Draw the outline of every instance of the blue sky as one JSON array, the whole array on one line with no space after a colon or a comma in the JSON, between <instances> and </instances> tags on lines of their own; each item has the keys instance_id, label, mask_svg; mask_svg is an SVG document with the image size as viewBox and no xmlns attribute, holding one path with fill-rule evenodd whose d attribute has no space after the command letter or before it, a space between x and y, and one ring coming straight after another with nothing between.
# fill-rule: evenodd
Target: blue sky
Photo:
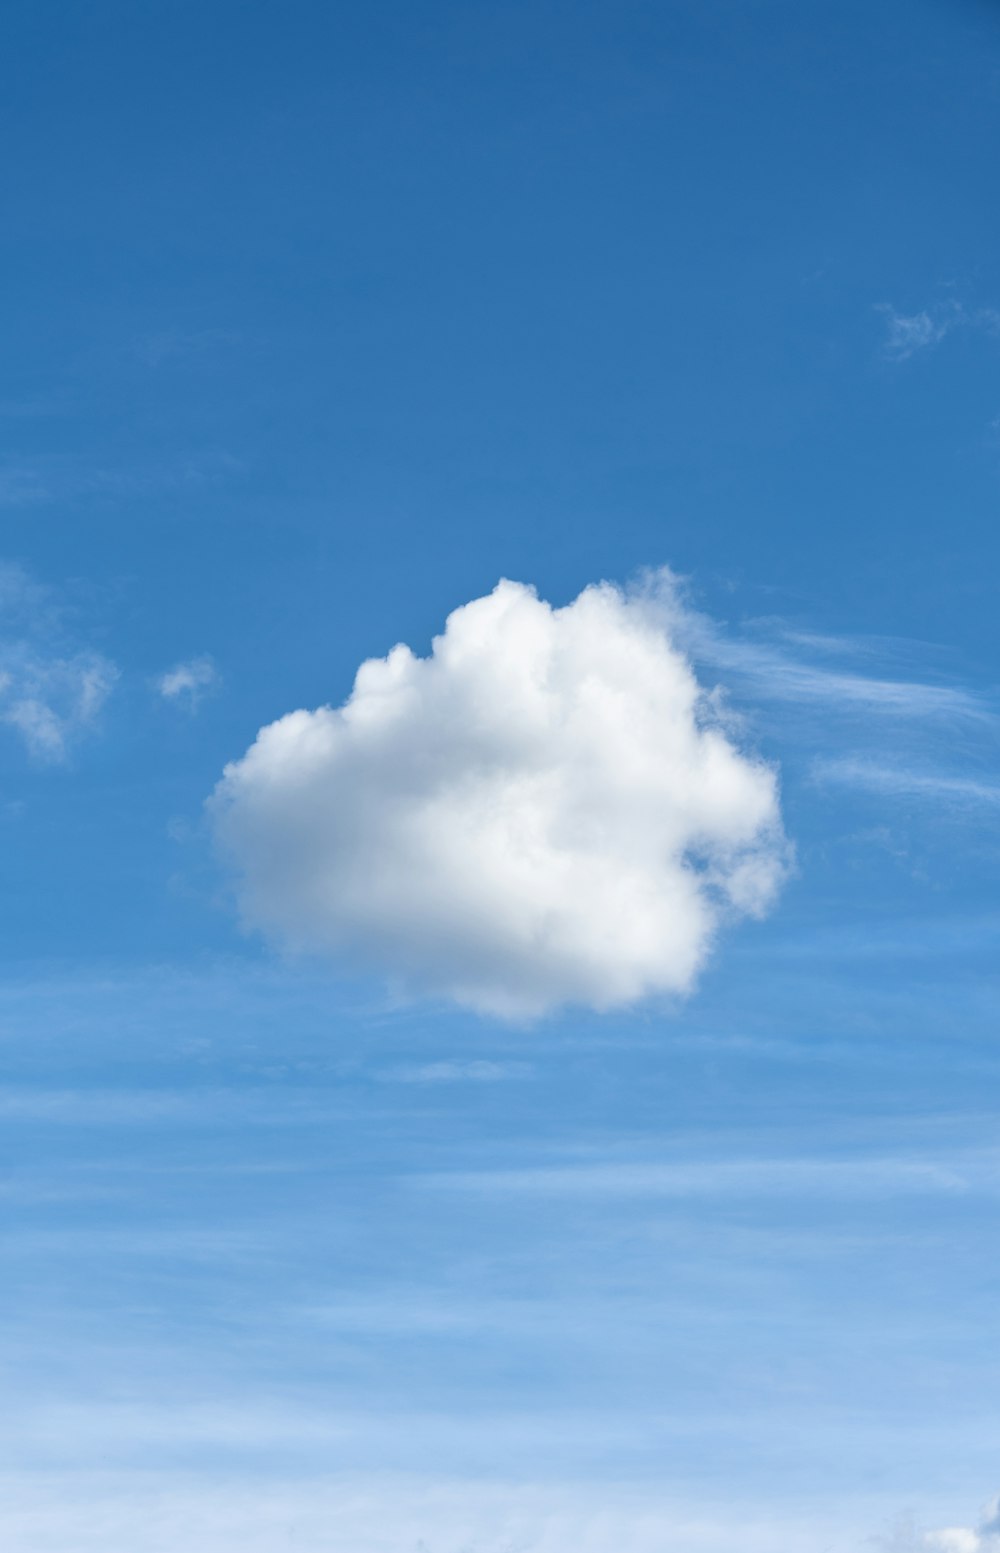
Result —
<instances>
[{"instance_id":1,"label":"blue sky","mask_svg":"<svg viewBox=\"0 0 1000 1553\"><path fill-rule=\"evenodd\" d=\"M0 28L3 189L0 397L0 813L4 1391L1 1540L10 1553L275 1553L853 1553L987 1553L1000 1545L997 1397L998 1011L1000 232L993 189L1000 114L1000 12L968 0L688 0L423 6L37 0L7 7ZM503 894L487 846L496 771L552 826L525 772L528 707L503 675L545 644L560 665L530 768L580 823ZM404 642L402 705L370 677L343 715L359 666ZM598 749L570 714L594 682L621 716ZM537 589L457 617L505 578ZM365 745L365 717L388 719L382 744ZM479 656L456 671L466 626Z\"/></svg>"}]
</instances>

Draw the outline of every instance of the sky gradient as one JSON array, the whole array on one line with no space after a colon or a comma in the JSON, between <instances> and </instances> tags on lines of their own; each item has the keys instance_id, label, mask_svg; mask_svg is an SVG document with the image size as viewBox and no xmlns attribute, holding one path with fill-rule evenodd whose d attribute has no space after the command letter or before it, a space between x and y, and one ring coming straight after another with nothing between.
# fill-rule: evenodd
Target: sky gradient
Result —
<instances>
[{"instance_id":1,"label":"sky gradient","mask_svg":"<svg viewBox=\"0 0 1000 1553\"><path fill-rule=\"evenodd\" d=\"M1000 376L1000 8L958 0L687 0L465 5L36 0L8 5L0 24L2 167L0 422L0 1118L3 1237L0 1543L11 1553L687 1553L990 1553L1000 1546L998 1131ZM456 994L455 920L426 978L412 913L326 957L291 952L248 917L238 871L266 853L222 848L211 794L269 724L348 702L359 666L405 642L429 686L448 617L510 578L570 622L582 591L605 580L632 602L671 577L664 638L700 685L691 748L710 724L762 799L745 836L771 848L775 889L706 918L701 969L614 1002L530 962L546 995L503 1016ZM428 749L463 765L483 682L441 678L376 766L359 756L342 823L369 867ZM731 828L698 819L706 901L731 871ZM591 756L571 741L546 745L545 770L560 780ZM611 777L580 792L586 813L607 818ZM632 728L644 706L616 680ZM633 827L607 856L639 856Z\"/></svg>"}]
</instances>

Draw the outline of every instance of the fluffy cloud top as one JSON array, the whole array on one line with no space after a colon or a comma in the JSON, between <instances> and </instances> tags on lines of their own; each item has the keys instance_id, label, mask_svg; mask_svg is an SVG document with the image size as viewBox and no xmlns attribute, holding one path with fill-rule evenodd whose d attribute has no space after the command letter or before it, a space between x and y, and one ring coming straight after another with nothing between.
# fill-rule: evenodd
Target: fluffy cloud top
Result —
<instances>
[{"instance_id":1,"label":"fluffy cloud top","mask_svg":"<svg viewBox=\"0 0 1000 1553\"><path fill-rule=\"evenodd\" d=\"M228 766L210 804L219 842L236 869L243 920L289 948L324 952L383 971L409 987L502 1015L533 1014L567 1002L606 1009L658 994L690 990L724 915L765 912L782 880L786 857L774 771L736 747L676 646L654 597L628 596L608 584L588 588L568 607L553 609L526 586L503 580L491 594L453 611L427 659L402 646L362 665L344 706L295 711L263 729L244 758Z\"/></svg>"}]
</instances>

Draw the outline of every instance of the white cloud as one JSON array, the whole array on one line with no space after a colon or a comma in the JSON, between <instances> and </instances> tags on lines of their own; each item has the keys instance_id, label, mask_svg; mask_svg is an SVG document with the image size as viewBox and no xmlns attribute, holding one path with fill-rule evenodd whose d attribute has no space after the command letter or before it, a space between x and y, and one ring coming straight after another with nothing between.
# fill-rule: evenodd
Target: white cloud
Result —
<instances>
[{"instance_id":1,"label":"white cloud","mask_svg":"<svg viewBox=\"0 0 1000 1553\"><path fill-rule=\"evenodd\" d=\"M1000 1553L1000 1501L994 1501L976 1527L954 1527L944 1528L925 1534L924 1543L929 1553Z\"/></svg>"},{"instance_id":2,"label":"white cloud","mask_svg":"<svg viewBox=\"0 0 1000 1553\"><path fill-rule=\"evenodd\" d=\"M570 605L555 610L524 585L503 580L491 594L455 610L424 660L403 645L359 668L352 693L343 707L296 711L263 729L244 757L228 766L211 803L219 844L238 872L238 899L245 922L292 949L325 952L387 972L409 988L446 996L481 1010L516 1016L571 1002L604 1009L655 994L689 992L724 916L767 911L788 864L774 771L735 746L671 635L669 618L657 597L628 595L607 584L588 588Z\"/></svg>"},{"instance_id":3,"label":"white cloud","mask_svg":"<svg viewBox=\"0 0 1000 1553\"><path fill-rule=\"evenodd\" d=\"M885 1549L885 1553L1000 1553L1000 1498L985 1509L978 1524L973 1527L950 1526L931 1530L920 1530L911 1523L903 1523L890 1538L880 1540L878 1545Z\"/></svg>"},{"instance_id":4,"label":"white cloud","mask_svg":"<svg viewBox=\"0 0 1000 1553\"><path fill-rule=\"evenodd\" d=\"M95 652L73 650L66 641L58 616L46 593L15 566L0 566L0 723L17 731L32 755L44 760L61 761L74 737L92 727L117 678L117 669L108 659Z\"/></svg>"},{"instance_id":5,"label":"white cloud","mask_svg":"<svg viewBox=\"0 0 1000 1553\"><path fill-rule=\"evenodd\" d=\"M984 1536L976 1529L955 1527L947 1528L925 1534L922 1540L922 1546L930 1553L985 1553L985 1549L994 1549L1000 1546L996 1537L991 1534Z\"/></svg>"},{"instance_id":6,"label":"white cloud","mask_svg":"<svg viewBox=\"0 0 1000 1553\"><path fill-rule=\"evenodd\" d=\"M214 689L218 685L219 677L213 660L206 655L181 662L157 678L156 685L161 696L168 700L185 705L191 710L195 709L204 695Z\"/></svg>"}]
</instances>

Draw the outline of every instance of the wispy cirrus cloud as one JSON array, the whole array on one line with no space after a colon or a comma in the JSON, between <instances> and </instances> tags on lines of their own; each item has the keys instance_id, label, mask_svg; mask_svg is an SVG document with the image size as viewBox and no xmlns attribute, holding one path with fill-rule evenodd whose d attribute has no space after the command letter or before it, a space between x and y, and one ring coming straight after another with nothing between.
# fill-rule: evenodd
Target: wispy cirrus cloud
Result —
<instances>
[{"instance_id":1,"label":"wispy cirrus cloud","mask_svg":"<svg viewBox=\"0 0 1000 1553\"><path fill-rule=\"evenodd\" d=\"M30 754L43 761L62 761L76 738L93 728L117 679L119 671L105 655L75 644L52 594L16 565L0 564L0 723L17 732Z\"/></svg>"},{"instance_id":2,"label":"wispy cirrus cloud","mask_svg":"<svg viewBox=\"0 0 1000 1553\"><path fill-rule=\"evenodd\" d=\"M283 1126L324 1125L341 1113L344 1104L322 1089L304 1086L185 1089L181 1090L108 1088L53 1089L40 1086L0 1086L0 1118L8 1127L24 1123L37 1127L149 1128L155 1126L215 1127L222 1118L238 1120L242 1125L279 1128Z\"/></svg>"},{"instance_id":3,"label":"wispy cirrus cloud","mask_svg":"<svg viewBox=\"0 0 1000 1553\"><path fill-rule=\"evenodd\" d=\"M529 1064L521 1062L502 1062L486 1059L446 1059L416 1064L405 1064L380 1070L374 1075L379 1081L419 1085L470 1083L488 1084L504 1082L529 1076L532 1070Z\"/></svg>"},{"instance_id":4,"label":"wispy cirrus cloud","mask_svg":"<svg viewBox=\"0 0 1000 1553\"><path fill-rule=\"evenodd\" d=\"M877 309L885 320L886 331L882 346L883 354L892 360L901 361L940 342L964 317L961 309L955 302L932 311L920 310L911 314L898 312L891 304L883 303Z\"/></svg>"},{"instance_id":5,"label":"wispy cirrus cloud","mask_svg":"<svg viewBox=\"0 0 1000 1553\"><path fill-rule=\"evenodd\" d=\"M818 760L813 764L813 775L820 781L864 789L889 796L908 797L960 807L1000 806L1000 782L967 776L880 764L866 759L844 757Z\"/></svg>"},{"instance_id":6,"label":"wispy cirrus cloud","mask_svg":"<svg viewBox=\"0 0 1000 1553\"><path fill-rule=\"evenodd\" d=\"M938 344L954 331L962 328L983 330L993 334L1000 332L1000 311L990 307L970 308L955 300L950 300L910 313L901 312L889 303L878 303L876 309L884 318L886 328L881 352L892 361L903 361Z\"/></svg>"},{"instance_id":7,"label":"wispy cirrus cloud","mask_svg":"<svg viewBox=\"0 0 1000 1553\"><path fill-rule=\"evenodd\" d=\"M181 491L213 485L239 474L242 468L241 462L225 450L211 449L190 452L159 464L120 466L98 465L61 457L38 459L10 459L0 463L0 509L39 506L66 499L105 501L138 499L167 492Z\"/></svg>"},{"instance_id":8,"label":"wispy cirrus cloud","mask_svg":"<svg viewBox=\"0 0 1000 1553\"><path fill-rule=\"evenodd\" d=\"M939 718L984 719L992 714L978 695L960 686L877 677L827 667L794 656L776 647L747 642L724 644L717 640L713 648L716 662L749 682L760 698L862 710L900 718Z\"/></svg>"},{"instance_id":9,"label":"wispy cirrus cloud","mask_svg":"<svg viewBox=\"0 0 1000 1553\"><path fill-rule=\"evenodd\" d=\"M898 720L983 723L996 721L992 704L975 690L943 678L904 678L878 672L876 665L887 656L899 657L901 643L894 639L883 643L874 638L837 637L795 630L780 620L753 621L741 627L724 627L691 605L684 580L664 567L648 577L649 596L666 615L677 641L698 665L724 671L730 690L752 701L789 703L830 713L863 714ZM862 672L865 659L872 665L872 672Z\"/></svg>"},{"instance_id":10,"label":"wispy cirrus cloud","mask_svg":"<svg viewBox=\"0 0 1000 1553\"><path fill-rule=\"evenodd\" d=\"M661 573L655 581L655 592L676 621L686 647L700 670L718 672L730 696L755 709L756 720L787 747L796 747L807 779L833 797L837 790L891 800L909 799L908 820L919 806L930 814L934 808L955 818L1000 806L1000 779L997 763L1000 710L994 689L965 681L952 671L948 654L931 644L892 637L830 635L801 629L780 619L753 620L726 628L688 606L680 580Z\"/></svg>"},{"instance_id":11,"label":"wispy cirrus cloud","mask_svg":"<svg viewBox=\"0 0 1000 1553\"><path fill-rule=\"evenodd\" d=\"M417 1178L417 1184L431 1188L480 1194L584 1199L590 1201L613 1199L706 1199L751 1200L763 1198L858 1200L959 1193L974 1190L995 1195L1000 1188L1000 1157L980 1152L951 1157L887 1156L828 1158L811 1156L639 1162L606 1161L433 1174Z\"/></svg>"}]
</instances>

